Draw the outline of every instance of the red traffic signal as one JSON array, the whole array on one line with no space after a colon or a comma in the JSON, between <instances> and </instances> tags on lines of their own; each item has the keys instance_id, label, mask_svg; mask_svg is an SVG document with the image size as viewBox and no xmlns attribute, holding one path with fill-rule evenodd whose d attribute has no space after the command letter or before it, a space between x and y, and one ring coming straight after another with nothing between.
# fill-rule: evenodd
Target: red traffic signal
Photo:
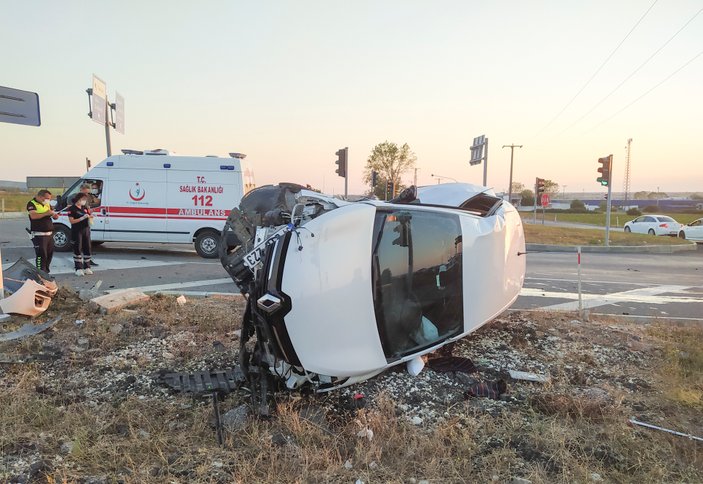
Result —
<instances>
[{"instance_id":1,"label":"red traffic signal","mask_svg":"<svg viewBox=\"0 0 703 484\"><path fill-rule=\"evenodd\" d=\"M538 197L545 193L545 179L540 178L536 178L535 189L535 193L537 198Z\"/></svg>"},{"instance_id":2,"label":"red traffic signal","mask_svg":"<svg viewBox=\"0 0 703 484\"><path fill-rule=\"evenodd\" d=\"M611 178L612 168L612 155L598 159L598 163L602 165L597 170L600 175L596 180L603 186L609 186Z\"/></svg>"}]
</instances>

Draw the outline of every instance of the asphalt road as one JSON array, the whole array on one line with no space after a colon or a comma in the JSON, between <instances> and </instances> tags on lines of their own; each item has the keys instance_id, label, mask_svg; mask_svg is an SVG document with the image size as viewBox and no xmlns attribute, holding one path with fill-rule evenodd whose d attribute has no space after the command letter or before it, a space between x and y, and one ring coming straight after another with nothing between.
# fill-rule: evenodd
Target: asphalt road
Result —
<instances>
[{"instance_id":1,"label":"asphalt road","mask_svg":"<svg viewBox=\"0 0 703 484\"><path fill-rule=\"evenodd\" d=\"M581 254L582 306L593 314L622 315L644 321L655 319L688 320L703 321L703 245L699 245L698 250L671 254ZM157 291L196 296L236 293L236 288L217 260L200 259L191 246L171 244L133 244L109 242L94 248L94 258L100 265L92 276L78 277L73 275L72 253L55 253L51 271L59 282L66 282L77 289L91 287L99 280L103 281L101 289L112 290L134 287L147 291ZM527 275L523 290L512 309L533 310L557 310L576 311L578 307L578 273L577 256L573 253L542 252L527 254ZM3 266L7 266L22 256L31 261L35 254L24 229L28 222L23 219L0 220L0 245Z\"/></svg>"}]
</instances>

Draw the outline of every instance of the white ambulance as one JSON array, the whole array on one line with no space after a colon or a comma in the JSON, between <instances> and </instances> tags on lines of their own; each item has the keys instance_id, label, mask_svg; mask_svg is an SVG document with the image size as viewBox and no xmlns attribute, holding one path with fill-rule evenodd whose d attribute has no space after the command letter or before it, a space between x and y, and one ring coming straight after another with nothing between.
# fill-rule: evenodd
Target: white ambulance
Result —
<instances>
[{"instance_id":1,"label":"white ambulance","mask_svg":"<svg viewBox=\"0 0 703 484\"><path fill-rule=\"evenodd\" d=\"M109 157L90 170L58 199L55 208L61 215L54 223L54 238L56 251L71 251L70 224L66 209L85 183L92 187L91 207L94 217L91 232L92 242L99 244L104 242L193 243L198 254L206 258L217 258L222 229L231 209L238 206L243 195L253 187L251 172L243 172L242 165L245 154L230 153L230 158L177 156L165 150L142 151L122 150L123 154Z\"/></svg>"}]
</instances>

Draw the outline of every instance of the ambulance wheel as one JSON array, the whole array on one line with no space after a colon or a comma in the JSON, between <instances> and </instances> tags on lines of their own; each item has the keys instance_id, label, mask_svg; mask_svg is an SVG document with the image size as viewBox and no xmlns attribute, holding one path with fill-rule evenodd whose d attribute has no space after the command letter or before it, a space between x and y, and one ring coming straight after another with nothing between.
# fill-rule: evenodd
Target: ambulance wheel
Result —
<instances>
[{"instance_id":1,"label":"ambulance wheel","mask_svg":"<svg viewBox=\"0 0 703 484\"><path fill-rule=\"evenodd\" d=\"M62 225L55 225L54 228L53 238L54 240L54 250L58 252L68 252L72 250L71 236L70 229Z\"/></svg>"},{"instance_id":2,"label":"ambulance wheel","mask_svg":"<svg viewBox=\"0 0 703 484\"><path fill-rule=\"evenodd\" d=\"M213 230L205 230L197 236L194 243L196 252L203 258L217 258L219 255L220 233Z\"/></svg>"}]
</instances>

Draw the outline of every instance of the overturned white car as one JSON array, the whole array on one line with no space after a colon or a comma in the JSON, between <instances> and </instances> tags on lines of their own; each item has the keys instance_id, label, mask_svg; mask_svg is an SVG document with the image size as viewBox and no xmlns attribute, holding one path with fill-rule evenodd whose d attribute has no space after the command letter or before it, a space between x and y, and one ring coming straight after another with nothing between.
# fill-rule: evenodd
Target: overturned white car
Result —
<instances>
[{"instance_id":1,"label":"overturned white car","mask_svg":"<svg viewBox=\"0 0 703 484\"><path fill-rule=\"evenodd\" d=\"M243 198L239 208L233 210L224 228L221 255L222 264L249 300L243 322L240 364L247 378L262 378L267 372L293 389L309 381L320 392L366 380L392 366L407 362L469 334L501 313L516 300L525 276L525 243L521 219L515 208L484 187L456 183L406 189L398 198L388 202L369 200L346 202L291 184L260 187ZM246 342L256 335L255 346Z\"/></svg>"}]
</instances>

